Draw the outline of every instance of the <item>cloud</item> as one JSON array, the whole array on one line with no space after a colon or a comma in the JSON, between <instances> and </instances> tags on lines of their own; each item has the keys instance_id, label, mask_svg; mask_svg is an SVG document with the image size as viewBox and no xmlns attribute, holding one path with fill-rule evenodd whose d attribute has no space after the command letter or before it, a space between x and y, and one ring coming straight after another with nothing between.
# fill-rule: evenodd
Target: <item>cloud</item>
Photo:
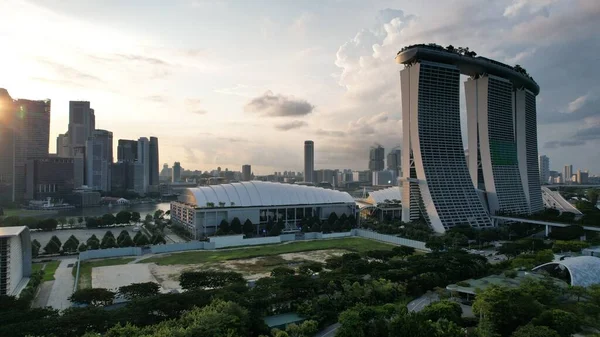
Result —
<instances>
[{"instance_id":1,"label":"cloud","mask_svg":"<svg viewBox=\"0 0 600 337\"><path fill-rule=\"evenodd\" d=\"M302 99L297 99L292 96L286 96L279 94L275 94L269 90L262 95L254 98L247 103L244 107L244 111L254 113L265 116L274 117L301 116L309 114L314 110L314 106Z\"/></svg>"},{"instance_id":2,"label":"cloud","mask_svg":"<svg viewBox=\"0 0 600 337\"><path fill-rule=\"evenodd\" d=\"M291 31L295 34L299 36L305 36L308 30L311 23L314 19L314 15L310 13L302 13L300 16L293 21L290 27Z\"/></svg>"},{"instance_id":3,"label":"cloud","mask_svg":"<svg viewBox=\"0 0 600 337\"><path fill-rule=\"evenodd\" d=\"M153 65L169 65L169 63L161 59L156 58L133 54L115 54L116 57L129 61L139 62L143 63L147 63Z\"/></svg>"},{"instance_id":4,"label":"cloud","mask_svg":"<svg viewBox=\"0 0 600 337\"><path fill-rule=\"evenodd\" d=\"M315 134L320 136L337 137L342 137L346 136L346 132L338 130L331 130L317 129L315 133Z\"/></svg>"},{"instance_id":5,"label":"cloud","mask_svg":"<svg viewBox=\"0 0 600 337\"><path fill-rule=\"evenodd\" d=\"M308 126L308 124L304 121L297 120L293 120L293 121L283 123L275 125L275 128L282 131L287 131Z\"/></svg>"},{"instance_id":6,"label":"cloud","mask_svg":"<svg viewBox=\"0 0 600 337\"><path fill-rule=\"evenodd\" d=\"M547 142L544 144L544 148L549 149L555 149L563 147L567 147L583 145L585 144L585 141L577 140L565 140L563 141L551 141Z\"/></svg>"},{"instance_id":7,"label":"cloud","mask_svg":"<svg viewBox=\"0 0 600 337\"><path fill-rule=\"evenodd\" d=\"M556 0L514 0L505 10L503 15L506 17L514 17L523 14L527 14L542 15L546 17L550 16L549 9L552 4L556 2Z\"/></svg>"},{"instance_id":8,"label":"cloud","mask_svg":"<svg viewBox=\"0 0 600 337\"><path fill-rule=\"evenodd\" d=\"M196 164L200 163L200 161L193 150L188 147L184 147L185 157L186 163L191 164Z\"/></svg>"},{"instance_id":9,"label":"cloud","mask_svg":"<svg viewBox=\"0 0 600 337\"><path fill-rule=\"evenodd\" d=\"M156 103L165 103L169 101L169 99L167 96L159 95L153 95L145 97L145 99Z\"/></svg>"},{"instance_id":10,"label":"cloud","mask_svg":"<svg viewBox=\"0 0 600 337\"><path fill-rule=\"evenodd\" d=\"M207 114L208 112L204 109L201 108L201 100L199 99L191 98L187 98L185 101L185 106L186 110L194 114L201 115Z\"/></svg>"},{"instance_id":11,"label":"cloud","mask_svg":"<svg viewBox=\"0 0 600 337\"><path fill-rule=\"evenodd\" d=\"M579 97L572 101L568 104L567 111L570 113L572 113L580 109L586 102L588 100L589 94L587 95L579 96Z\"/></svg>"},{"instance_id":12,"label":"cloud","mask_svg":"<svg viewBox=\"0 0 600 337\"><path fill-rule=\"evenodd\" d=\"M96 76L89 73L84 72L63 64L49 60L45 59L37 59L37 62L44 65L49 68L57 75L61 78L56 81L74 82L72 83L82 84L82 82L90 83L93 82L104 82L100 78Z\"/></svg>"},{"instance_id":13,"label":"cloud","mask_svg":"<svg viewBox=\"0 0 600 337\"><path fill-rule=\"evenodd\" d=\"M594 142L600 140L600 116L592 116L584 119L585 123L585 126L577 130L569 139L561 140L549 141L544 144L544 148L553 149L564 147L569 147L583 145L589 142Z\"/></svg>"}]
</instances>

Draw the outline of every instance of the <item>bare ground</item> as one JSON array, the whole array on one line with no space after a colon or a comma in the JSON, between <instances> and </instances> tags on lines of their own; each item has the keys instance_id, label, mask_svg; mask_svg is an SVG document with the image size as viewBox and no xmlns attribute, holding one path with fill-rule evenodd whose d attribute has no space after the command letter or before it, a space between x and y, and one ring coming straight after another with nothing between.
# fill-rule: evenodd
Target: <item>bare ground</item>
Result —
<instances>
[{"instance_id":1,"label":"bare ground","mask_svg":"<svg viewBox=\"0 0 600 337\"><path fill-rule=\"evenodd\" d=\"M348 251L337 249L323 250L293 253L245 259L231 260L214 263L215 262L208 263L180 265L157 265L153 263L147 264L150 272L154 277L162 286L166 290L176 289L180 290L178 278L183 271L199 271L204 270L235 271L243 274L246 279L253 280L269 276L272 269L279 266L285 266L295 268L306 262L324 262L328 257L341 256Z\"/></svg>"}]
</instances>

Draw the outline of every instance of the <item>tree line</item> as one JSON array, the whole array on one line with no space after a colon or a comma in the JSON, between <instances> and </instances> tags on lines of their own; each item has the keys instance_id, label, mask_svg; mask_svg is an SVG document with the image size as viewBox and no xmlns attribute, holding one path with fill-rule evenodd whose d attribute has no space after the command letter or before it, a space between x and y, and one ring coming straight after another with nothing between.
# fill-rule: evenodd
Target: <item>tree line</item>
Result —
<instances>
[{"instance_id":1,"label":"tree line","mask_svg":"<svg viewBox=\"0 0 600 337\"><path fill-rule=\"evenodd\" d=\"M113 233L109 230L104 235L101 240L94 234L84 242L81 242L72 234L63 244L56 235L52 236L48 243L43 247L43 254L68 254L90 250L129 247L141 247L149 245L166 244L164 237L159 233L154 234L149 238L141 231L137 232L132 239L128 231L122 230L116 238ZM32 256L36 257L40 254L41 244L35 238L32 242Z\"/></svg>"}]
</instances>

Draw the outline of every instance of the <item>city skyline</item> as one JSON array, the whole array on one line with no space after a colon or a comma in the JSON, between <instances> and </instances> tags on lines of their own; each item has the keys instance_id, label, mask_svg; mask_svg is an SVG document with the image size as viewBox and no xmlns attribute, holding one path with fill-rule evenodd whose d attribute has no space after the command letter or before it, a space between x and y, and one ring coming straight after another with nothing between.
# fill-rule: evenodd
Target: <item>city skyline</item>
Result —
<instances>
[{"instance_id":1,"label":"city skyline","mask_svg":"<svg viewBox=\"0 0 600 337\"><path fill-rule=\"evenodd\" d=\"M600 121L596 106L600 87L595 80L600 70L593 66L598 56L593 47L594 25L600 15L598 2L578 1L568 4L549 1L534 4L523 1L503 1L473 6L467 2L431 5L397 1L302 4L284 3L270 8L223 2L176 1L168 5L153 2L146 7L67 1L57 3L13 1L0 4L0 42L16 46L15 53L0 55L0 72L4 74L2 86L15 98L53 100L49 151L56 152L55 138L67 127L69 101L90 101L95 113L97 128L112 131L114 139L135 139L146 133L160 138L161 163L180 161L183 167L204 170L217 166L235 168L249 162L258 175L289 168L303 170L302 141L310 138L320 145L315 152L315 168L338 168L365 169L369 146L376 142L390 149L401 144L401 98L397 91L399 67L390 60L400 48L418 41L469 46L482 55L513 65L524 65L543 89L538 98L538 124L539 152L550 156L558 169L562 162L599 172L600 158L580 154L596 150ZM230 23L229 33L198 32L197 21L209 27ZM156 23L158 13L169 13L180 18L171 31L158 28L172 25L163 15ZM36 24L17 30L11 28L25 19ZM103 36L110 44L92 42L86 36ZM134 27L125 19L133 13L140 19ZM466 108L461 106L461 123L466 124ZM449 9L461 15L445 16ZM562 85L564 78L569 78L569 86ZM179 33L188 30L195 36ZM327 26L328 34L319 33Z\"/></svg>"}]
</instances>

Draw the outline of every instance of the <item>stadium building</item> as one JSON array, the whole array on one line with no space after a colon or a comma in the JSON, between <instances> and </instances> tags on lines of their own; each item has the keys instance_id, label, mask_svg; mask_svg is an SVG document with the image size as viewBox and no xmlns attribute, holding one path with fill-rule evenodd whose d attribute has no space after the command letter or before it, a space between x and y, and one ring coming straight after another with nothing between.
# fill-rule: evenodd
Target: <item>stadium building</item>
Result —
<instances>
[{"instance_id":1,"label":"stadium building","mask_svg":"<svg viewBox=\"0 0 600 337\"><path fill-rule=\"evenodd\" d=\"M19 226L17 227L4 227L0 228L0 295L8 295L17 296L25 287L31 274L32 266L32 254L30 234L27 226Z\"/></svg>"},{"instance_id":2,"label":"stadium building","mask_svg":"<svg viewBox=\"0 0 600 337\"><path fill-rule=\"evenodd\" d=\"M354 215L357 208L354 200L348 193L339 191L304 185L287 184L256 181L206 186L186 189L177 201L171 202L171 218L173 223L181 225L189 231L194 239L199 239L214 234L222 220L230 222L236 217L243 223L248 219L255 225L259 224L264 225L271 219L275 222L282 220L288 228L295 229L298 223L305 217L317 216L323 220L327 219L331 213L335 212L339 217L343 214Z\"/></svg>"}]
</instances>

